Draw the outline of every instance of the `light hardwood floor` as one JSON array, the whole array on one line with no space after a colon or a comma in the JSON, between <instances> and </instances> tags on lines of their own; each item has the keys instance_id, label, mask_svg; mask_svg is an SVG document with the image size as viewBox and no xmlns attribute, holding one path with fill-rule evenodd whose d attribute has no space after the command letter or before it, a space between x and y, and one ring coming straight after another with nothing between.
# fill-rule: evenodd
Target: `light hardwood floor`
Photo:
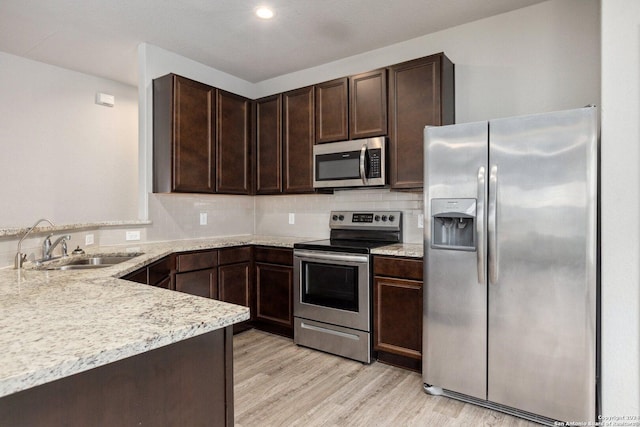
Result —
<instances>
[{"instance_id":1,"label":"light hardwood floor","mask_svg":"<svg viewBox=\"0 0 640 427\"><path fill-rule=\"evenodd\" d=\"M516 426L521 427L538 425L511 416L447 398L430 396L423 392L421 378L419 374L378 362L368 365L297 346L289 339L255 330L250 330L234 336L235 425L239 427L266 426L479 426Z\"/></svg>"}]
</instances>

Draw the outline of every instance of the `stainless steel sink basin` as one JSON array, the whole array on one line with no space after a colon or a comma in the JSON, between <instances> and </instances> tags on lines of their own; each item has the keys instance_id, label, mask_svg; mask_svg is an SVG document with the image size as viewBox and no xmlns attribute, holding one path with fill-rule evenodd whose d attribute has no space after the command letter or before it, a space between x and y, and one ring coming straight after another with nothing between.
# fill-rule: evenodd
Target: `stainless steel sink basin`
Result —
<instances>
[{"instance_id":1,"label":"stainless steel sink basin","mask_svg":"<svg viewBox=\"0 0 640 427\"><path fill-rule=\"evenodd\" d=\"M64 264L67 266L92 265L100 266L107 265L112 265L120 263L129 260L139 254L136 254L132 256L99 256L87 258L82 258L73 260Z\"/></svg>"},{"instance_id":2,"label":"stainless steel sink basin","mask_svg":"<svg viewBox=\"0 0 640 427\"><path fill-rule=\"evenodd\" d=\"M72 258L56 265L49 265L41 266L40 269L51 270L80 270L102 268L109 267L129 260L142 254L138 253L131 253L133 254L119 255L99 255L83 258Z\"/></svg>"}]
</instances>

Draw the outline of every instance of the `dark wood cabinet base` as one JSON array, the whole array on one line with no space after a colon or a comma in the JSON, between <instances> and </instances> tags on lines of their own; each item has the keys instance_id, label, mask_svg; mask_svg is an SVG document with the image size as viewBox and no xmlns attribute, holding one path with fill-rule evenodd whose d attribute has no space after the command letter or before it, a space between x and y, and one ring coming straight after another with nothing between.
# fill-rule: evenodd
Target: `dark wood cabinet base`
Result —
<instances>
[{"instance_id":1,"label":"dark wood cabinet base","mask_svg":"<svg viewBox=\"0 0 640 427\"><path fill-rule=\"evenodd\" d=\"M233 426L233 364L232 327L227 327L170 345L4 397L0 399L0 426L106 426Z\"/></svg>"},{"instance_id":2,"label":"dark wood cabinet base","mask_svg":"<svg viewBox=\"0 0 640 427\"><path fill-rule=\"evenodd\" d=\"M421 360L396 354L379 351L377 355L377 360L380 362L399 367L411 370L417 372L422 373L422 364Z\"/></svg>"}]
</instances>

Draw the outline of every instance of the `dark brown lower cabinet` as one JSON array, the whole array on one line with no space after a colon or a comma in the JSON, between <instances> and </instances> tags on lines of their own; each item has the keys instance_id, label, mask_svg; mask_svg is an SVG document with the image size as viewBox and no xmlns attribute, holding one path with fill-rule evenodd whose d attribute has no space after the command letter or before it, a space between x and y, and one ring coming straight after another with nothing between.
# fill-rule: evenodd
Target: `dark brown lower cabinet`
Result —
<instances>
[{"instance_id":1,"label":"dark brown lower cabinet","mask_svg":"<svg viewBox=\"0 0 640 427\"><path fill-rule=\"evenodd\" d=\"M293 251L289 249L258 247L254 248L255 269L255 290L256 304L254 324L257 328L288 337L293 337Z\"/></svg>"},{"instance_id":2,"label":"dark brown lower cabinet","mask_svg":"<svg viewBox=\"0 0 640 427\"><path fill-rule=\"evenodd\" d=\"M216 299L218 298L217 278L218 250L204 250L177 254L176 260L175 290L199 296Z\"/></svg>"},{"instance_id":3,"label":"dark brown lower cabinet","mask_svg":"<svg viewBox=\"0 0 640 427\"><path fill-rule=\"evenodd\" d=\"M217 299L227 302L247 307L252 307L252 281L251 256L252 251L250 246L227 248L219 250L218 285L218 294ZM251 328L250 320L233 325L234 332L239 332ZM251 319L255 310L251 309Z\"/></svg>"},{"instance_id":4,"label":"dark brown lower cabinet","mask_svg":"<svg viewBox=\"0 0 640 427\"><path fill-rule=\"evenodd\" d=\"M122 277L122 279L172 290L175 288L174 284L175 262L175 255L172 254L128 274Z\"/></svg>"},{"instance_id":5,"label":"dark brown lower cabinet","mask_svg":"<svg viewBox=\"0 0 640 427\"><path fill-rule=\"evenodd\" d=\"M217 268L208 269L176 274L175 281L175 291L184 292L189 294L203 297L216 299L218 294L217 285Z\"/></svg>"},{"instance_id":6,"label":"dark brown lower cabinet","mask_svg":"<svg viewBox=\"0 0 640 427\"><path fill-rule=\"evenodd\" d=\"M234 426L232 327L227 327L102 366L68 377L0 398L0 425L17 427L64 426L91 426L100 427L125 426Z\"/></svg>"},{"instance_id":7,"label":"dark brown lower cabinet","mask_svg":"<svg viewBox=\"0 0 640 427\"><path fill-rule=\"evenodd\" d=\"M423 293L423 265L422 260L416 259L393 257L374 256L374 348L378 353L378 360L417 371L421 371L422 349Z\"/></svg>"}]
</instances>

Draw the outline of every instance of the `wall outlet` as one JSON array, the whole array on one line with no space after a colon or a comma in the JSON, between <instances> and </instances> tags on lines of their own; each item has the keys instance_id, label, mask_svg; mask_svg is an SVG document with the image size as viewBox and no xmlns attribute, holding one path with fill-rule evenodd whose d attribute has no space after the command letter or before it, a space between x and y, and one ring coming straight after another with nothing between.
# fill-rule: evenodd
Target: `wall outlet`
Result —
<instances>
[{"instance_id":1,"label":"wall outlet","mask_svg":"<svg viewBox=\"0 0 640 427\"><path fill-rule=\"evenodd\" d=\"M424 214L420 213L419 215L418 213L418 227L419 229L423 229L424 227Z\"/></svg>"},{"instance_id":2,"label":"wall outlet","mask_svg":"<svg viewBox=\"0 0 640 427\"><path fill-rule=\"evenodd\" d=\"M128 241L140 240L140 231L126 231L125 239Z\"/></svg>"},{"instance_id":3,"label":"wall outlet","mask_svg":"<svg viewBox=\"0 0 640 427\"><path fill-rule=\"evenodd\" d=\"M94 244L94 235L92 234L87 234L85 237L85 246L91 245Z\"/></svg>"},{"instance_id":4,"label":"wall outlet","mask_svg":"<svg viewBox=\"0 0 640 427\"><path fill-rule=\"evenodd\" d=\"M202 225L207 225L208 221L208 214L205 212L201 212L199 216L199 224Z\"/></svg>"},{"instance_id":5,"label":"wall outlet","mask_svg":"<svg viewBox=\"0 0 640 427\"><path fill-rule=\"evenodd\" d=\"M291 225L295 224L295 213L289 213L288 216L288 223Z\"/></svg>"}]
</instances>

